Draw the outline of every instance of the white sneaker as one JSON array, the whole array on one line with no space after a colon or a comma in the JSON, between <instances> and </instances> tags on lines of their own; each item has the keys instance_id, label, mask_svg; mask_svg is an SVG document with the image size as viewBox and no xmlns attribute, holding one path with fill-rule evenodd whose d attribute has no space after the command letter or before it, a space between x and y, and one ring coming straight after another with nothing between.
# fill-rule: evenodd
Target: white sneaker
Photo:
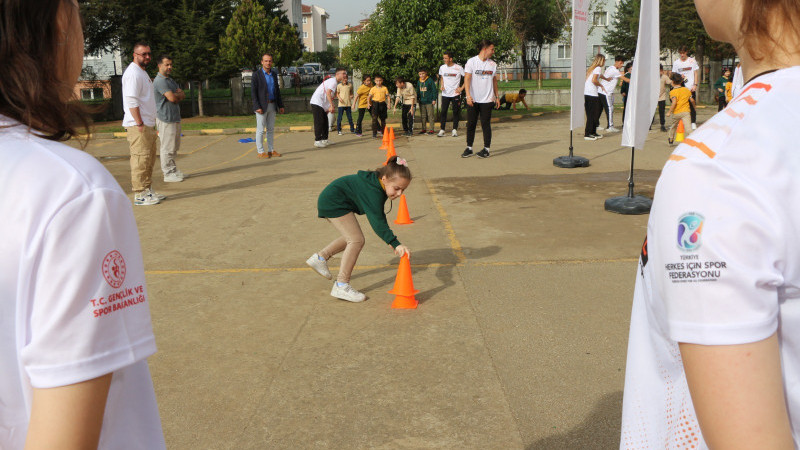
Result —
<instances>
[{"instance_id":1,"label":"white sneaker","mask_svg":"<svg viewBox=\"0 0 800 450\"><path fill-rule=\"evenodd\" d=\"M323 148L326 146L323 143L323 141L315 141L314 146L315 147L319 148Z\"/></svg>"},{"instance_id":2,"label":"white sneaker","mask_svg":"<svg viewBox=\"0 0 800 450\"><path fill-rule=\"evenodd\" d=\"M324 147L325 147L329 146L329 142L328 140L324 140L322 141L321 141Z\"/></svg>"},{"instance_id":3,"label":"white sneaker","mask_svg":"<svg viewBox=\"0 0 800 450\"><path fill-rule=\"evenodd\" d=\"M306 264L308 265L318 273L329 280L333 278L327 266L327 261L323 259L321 260L319 259L319 255L316 253L307 259Z\"/></svg>"},{"instance_id":4,"label":"white sneaker","mask_svg":"<svg viewBox=\"0 0 800 450\"><path fill-rule=\"evenodd\" d=\"M340 136L341 136L344 134L340 131L339 130L337 134Z\"/></svg>"},{"instance_id":5,"label":"white sneaker","mask_svg":"<svg viewBox=\"0 0 800 450\"><path fill-rule=\"evenodd\" d=\"M440 129L439 133L438 131L437 137L444 137L445 135L445 130L441 129Z\"/></svg>"},{"instance_id":6,"label":"white sneaker","mask_svg":"<svg viewBox=\"0 0 800 450\"><path fill-rule=\"evenodd\" d=\"M620 130L612 126L607 129L607 131L612 132L619 132Z\"/></svg>"},{"instance_id":7,"label":"white sneaker","mask_svg":"<svg viewBox=\"0 0 800 450\"><path fill-rule=\"evenodd\" d=\"M144 191L142 191L153 197L158 199L159 202L167 197L165 195L157 193L151 187Z\"/></svg>"},{"instance_id":8,"label":"white sneaker","mask_svg":"<svg viewBox=\"0 0 800 450\"><path fill-rule=\"evenodd\" d=\"M453 129L451 134L453 138L454 137L458 137L458 134L456 130L457 129Z\"/></svg>"},{"instance_id":9,"label":"white sneaker","mask_svg":"<svg viewBox=\"0 0 800 450\"><path fill-rule=\"evenodd\" d=\"M697 125L696 123L692 123L691 126L692 130L696 130L697 129Z\"/></svg>"},{"instance_id":10,"label":"white sneaker","mask_svg":"<svg viewBox=\"0 0 800 450\"><path fill-rule=\"evenodd\" d=\"M349 285L349 283L345 283L343 286L339 286L338 282L335 282L331 292L331 296L340 299L352 302L361 302L365 300L366 296L362 293L356 290Z\"/></svg>"},{"instance_id":11,"label":"white sneaker","mask_svg":"<svg viewBox=\"0 0 800 450\"><path fill-rule=\"evenodd\" d=\"M599 130L604 130L604 127L600 126L597 126L596 129Z\"/></svg>"},{"instance_id":12,"label":"white sneaker","mask_svg":"<svg viewBox=\"0 0 800 450\"><path fill-rule=\"evenodd\" d=\"M146 190L139 193L136 193L134 197L134 205L143 206L159 204L159 199L153 196Z\"/></svg>"},{"instance_id":13,"label":"white sneaker","mask_svg":"<svg viewBox=\"0 0 800 450\"><path fill-rule=\"evenodd\" d=\"M182 182L184 179L184 177L179 175L177 172L175 172L164 175L164 182Z\"/></svg>"},{"instance_id":14,"label":"white sneaker","mask_svg":"<svg viewBox=\"0 0 800 450\"><path fill-rule=\"evenodd\" d=\"M592 135L588 136L585 136L584 139L590 141L594 141L598 139L594 136L590 136Z\"/></svg>"}]
</instances>

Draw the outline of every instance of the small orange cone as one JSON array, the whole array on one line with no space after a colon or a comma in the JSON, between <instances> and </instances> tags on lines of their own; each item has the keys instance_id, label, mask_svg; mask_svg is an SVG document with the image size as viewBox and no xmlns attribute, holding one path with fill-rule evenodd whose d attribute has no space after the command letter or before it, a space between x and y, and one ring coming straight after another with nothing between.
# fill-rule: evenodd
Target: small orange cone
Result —
<instances>
[{"instance_id":1,"label":"small orange cone","mask_svg":"<svg viewBox=\"0 0 800 450\"><path fill-rule=\"evenodd\" d=\"M391 139L388 143L388 149L386 155L386 159L384 163L383 164L384 166L388 164L388 162L392 157L397 156L393 142Z\"/></svg>"},{"instance_id":2,"label":"small orange cone","mask_svg":"<svg viewBox=\"0 0 800 450\"><path fill-rule=\"evenodd\" d=\"M393 141L395 138L395 136L393 128L389 128L390 141Z\"/></svg>"},{"instance_id":3,"label":"small orange cone","mask_svg":"<svg viewBox=\"0 0 800 450\"><path fill-rule=\"evenodd\" d=\"M678 125L676 135L675 142L680 142L684 141L685 137L685 128L683 124L683 120L681 120Z\"/></svg>"},{"instance_id":4,"label":"small orange cone","mask_svg":"<svg viewBox=\"0 0 800 450\"><path fill-rule=\"evenodd\" d=\"M414 289L409 256L406 254L401 258L395 283L393 289L387 292L396 296L391 306L394 309L417 309L418 302L414 297L420 290Z\"/></svg>"},{"instance_id":5,"label":"small orange cone","mask_svg":"<svg viewBox=\"0 0 800 450\"><path fill-rule=\"evenodd\" d=\"M410 218L406 198L404 194L400 198L398 213L397 218L393 223L400 224L411 224L415 222Z\"/></svg>"},{"instance_id":6,"label":"small orange cone","mask_svg":"<svg viewBox=\"0 0 800 450\"><path fill-rule=\"evenodd\" d=\"M382 144L379 150L388 150L388 144L389 140L388 127L385 127L383 131Z\"/></svg>"}]
</instances>

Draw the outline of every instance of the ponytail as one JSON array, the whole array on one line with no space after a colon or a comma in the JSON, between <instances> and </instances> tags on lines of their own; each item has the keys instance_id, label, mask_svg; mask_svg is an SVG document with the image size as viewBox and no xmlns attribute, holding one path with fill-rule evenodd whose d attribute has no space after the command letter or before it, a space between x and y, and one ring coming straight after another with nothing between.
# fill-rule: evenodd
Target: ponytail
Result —
<instances>
[{"instance_id":1,"label":"ponytail","mask_svg":"<svg viewBox=\"0 0 800 450\"><path fill-rule=\"evenodd\" d=\"M396 177L400 177L412 181L412 176L407 164L406 160L397 156L393 156L388 160L386 165L382 166L375 170L379 178L386 176L387 179L392 179Z\"/></svg>"}]
</instances>

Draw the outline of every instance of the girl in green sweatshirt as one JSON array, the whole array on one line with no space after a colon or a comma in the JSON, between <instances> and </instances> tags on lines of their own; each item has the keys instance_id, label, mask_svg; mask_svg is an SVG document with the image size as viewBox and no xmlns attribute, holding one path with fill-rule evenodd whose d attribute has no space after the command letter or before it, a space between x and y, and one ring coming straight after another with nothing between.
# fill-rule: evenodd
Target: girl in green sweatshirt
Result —
<instances>
[{"instance_id":1,"label":"girl in green sweatshirt","mask_svg":"<svg viewBox=\"0 0 800 450\"><path fill-rule=\"evenodd\" d=\"M327 266L327 260L338 253L343 252L339 273L330 294L337 298L353 302L360 302L366 299L365 295L351 287L349 283L352 271L365 241L364 237L355 215L365 214L374 232L393 248L396 256L410 255L409 249L401 244L388 225L384 209L386 200L399 198L407 188L412 178L406 160L393 156L386 165L373 171L360 171L356 174L339 178L330 183L320 194L318 200L318 217L327 219L341 233L340 237L318 252L309 257L306 263L322 276L331 280L332 276Z\"/></svg>"}]
</instances>

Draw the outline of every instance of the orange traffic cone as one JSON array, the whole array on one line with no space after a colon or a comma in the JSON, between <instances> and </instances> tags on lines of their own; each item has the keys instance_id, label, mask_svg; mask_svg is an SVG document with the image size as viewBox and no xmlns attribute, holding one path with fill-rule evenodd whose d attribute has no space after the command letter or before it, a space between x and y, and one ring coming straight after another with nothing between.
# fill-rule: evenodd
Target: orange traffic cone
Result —
<instances>
[{"instance_id":1,"label":"orange traffic cone","mask_svg":"<svg viewBox=\"0 0 800 450\"><path fill-rule=\"evenodd\" d=\"M395 138L395 136L393 128L389 128L389 131L390 139L388 140L393 141Z\"/></svg>"},{"instance_id":2,"label":"orange traffic cone","mask_svg":"<svg viewBox=\"0 0 800 450\"><path fill-rule=\"evenodd\" d=\"M388 127L385 127L383 131L382 144L379 150L388 150L389 135L388 131Z\"/></svg>"},{"instance_id":3,"label":"orange traffic cone","mask_svg":"<svg viewBox=\"0 0 800 450\"><path fill-rule=\"evenodd\" d=\"M393 142L391 139L388 143L388 149L386 155L386 159L383 165L385 166L392 157L397 156Z\"/></svg>"},{"instance_id":4,"label":"orange traffic cone","mask_svg":"<svg viewBox=\"0 0 800 450\"><path fill-rule=\"evenodd\" d=\"M404 194L400 198L398 213L397 218L393 223L400 224L411 224L415 222L410 218L406 198Z\"/></svg>"},{"instance_id":5,"label":"orange traffic cone","mask_svg":"<svg viewBox=\"0 0 800 450\"><path fill-rule=\"evenodd\" d=\"M681 120L678 125L676 135L675 142L680 142L684 141L685 137L685 128L683 124L683 120Z\"/></svg>"},{"instance_id":6,"label":"orange traffic cone","mask_svg":"<svg viewBox=\"0 0 800 450\"><path fill-rule=\"evenodd\" d=\"M393 289L387 292L396 296L391 306L394 309L417 309L418 302L415 297L419 290L414 289L409 256L406 254L401 258L395 283Z\"/></svg>"}]
</instances>

